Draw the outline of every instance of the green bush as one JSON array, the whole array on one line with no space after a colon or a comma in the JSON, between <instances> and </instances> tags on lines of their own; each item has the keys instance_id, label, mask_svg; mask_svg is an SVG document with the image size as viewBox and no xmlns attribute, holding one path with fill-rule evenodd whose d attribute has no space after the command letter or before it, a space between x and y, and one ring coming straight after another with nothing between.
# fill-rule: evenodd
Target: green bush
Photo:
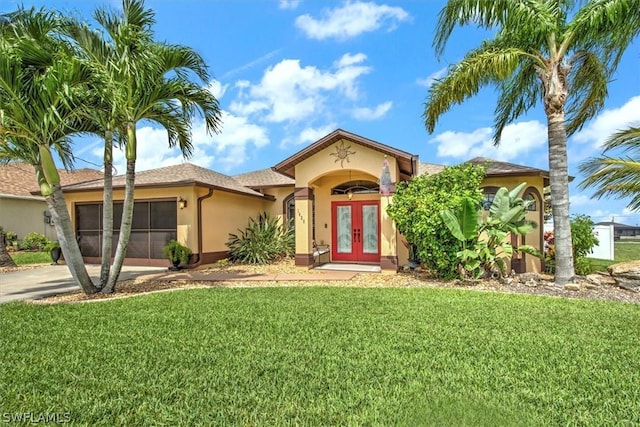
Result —
<instances>
[{"instance_id":1,"label":"green bush","mask_svg":"<svg viewBox=\"0 0 640 427\"><path fill-rule=\"evenodd\" d=\"M271 217L268 213L264 212L258 216L258 220L250 218L246 230L238 230L239 234L229 234L229 239L226 244L230 251L230 261L254 264L264 264L285 256L293 255L295 251L295 244L294 229L291 227L286 227L280 224L278 218Z\"/></svg>"},{"instance_id":2,"label":"green bush","mask_svg":"<svg viewBox=\"0 0 640 427\"><path fill-rule=\"evenodd\" d=\"M415 246L417 259L436 276L450 279L457 276L457 267L459 263L457 253L463 249L462 243L451 234L440 215L441 211L454 208L460 205L462 199L468 196L477 206L481 202L483 194L479 187L484 177L484 167L469 164L450 167L435 175L423 175L406 182L399 183L391 205L387 208L387 212L397 225L398 230L403 234L409 244Z\"/></svg>"},{"instance_id":3,"label":"green bush","mask_svg":"<svg viewBox=\"0 0 640 427\"><path fill-rule=\"evenodd\" d=\"M580 258L575 258L574 263L574 267L576 275L585 276L594 272L594 267L589 259L585 257L578 257Z\"/></svg>"},{"instance_id":4,"label":"green bush","mask_svg":"<svg viewBox=\"0 0 640 427\"><path fill-rule=\"evenodd\" d=\"M594 223L588 215L576 215L571 220L571 227L573 251L574 257L576 260L587 256L592 251L593 247L599 244L598 240L595 236L593 230Z\"/></svg>"},{"instance_id":5,"label":"green bush","mask_svg":"<svg viewBox=\"0 0 640 427\"><path fill-rule=\"evenodd\" d=\"M35 232L31 232L26 235L22 241L22 250L33 250L42 251L47 244L48 240L45 235Z\"/></svg>"}]
</instances>

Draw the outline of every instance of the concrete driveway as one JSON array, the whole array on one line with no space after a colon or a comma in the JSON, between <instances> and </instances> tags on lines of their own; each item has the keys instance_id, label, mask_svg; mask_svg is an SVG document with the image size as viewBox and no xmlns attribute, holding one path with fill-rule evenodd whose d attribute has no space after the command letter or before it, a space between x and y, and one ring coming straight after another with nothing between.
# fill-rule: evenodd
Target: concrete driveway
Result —
<instances>
[{"instance_id":1,"label":"concrete driveway","mask_svg":"<svg viewBox=\"0 0 640 427\"><path fill-rule=\"evenodd\" d=\"M0 274L0 303L18 300L24 300L37 299L73 290L80 289L74 283L66 265L51 265L37 268ZM156 273L168 271L166 267L148 267L124 266L118 280L127 280L145 274ZM95 281L99 277L100 265L87 265L88 272Z\"/></svg>"}]
</instances>

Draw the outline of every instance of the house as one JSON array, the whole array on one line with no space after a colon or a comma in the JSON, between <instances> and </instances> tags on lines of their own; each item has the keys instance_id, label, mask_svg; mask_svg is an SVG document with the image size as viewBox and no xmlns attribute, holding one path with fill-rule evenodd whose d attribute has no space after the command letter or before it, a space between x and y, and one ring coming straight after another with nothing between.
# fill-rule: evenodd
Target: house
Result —
<instances>
[{"instance_id":1,"label":"house","mask_svg":"<svg viewBox=\"0 0 640 427\"><path fill-rule=\"evenodd\" d=\"M614 228L614 240L618 240L632 238L640 238L640 226L632 226L614 222L599 222L594 225L601 225L608 226L612 225Z\"/></svg>"},{"instance_id":2,"label":"house","mask_svg":"<svg viewBox=\"0 0 640 427\"><path fill-rule=\"evenodd\" d=\"M0 224L6 231L15 232L20 240L31 231L41 233L51 240L56 240L56 234L44 197L32 193L39 194L36 176L33 166L26 163L11 163L0 166ZM79 182L97 179L103 176L101 172L91 169L79 169L71 171L59 170L62 185L68 185Z\"/></svg>"},{"instance_id":3,"label":"house","mask_svg":"<svg viewBox=\"0 0 640 427\"><path fill-rule=\"evenodd\" d=\"M136 174L135 205L132 232L126 263L148 265L167 265L162 258L162 247L170 238L176 238L193 250L192 264L209 263L227 257L227 235L247 226L248 220L264 210L295 225L295 263L300 266L314 265L314 242L330 246L329 258L332 262L373 263L386 270L396 270L408 261L408 253L392 220L385 211L393 197L380 195L379 185L382 168L386 161L392 182L406 181L422 173L439 173L443 166L419 162L418 156L346 131L338 129L270 168L230 177L189 163L140 172ZM88 262L96 262L100 256L102 181L98 180L63 187L82 252ZM488 201L500 186L513 187L525 180L528 184L523 196L535 200L527 217L541 224L543 219L542 190L548 183L548 172L538 169L476 157L469 162L486 165L487 175L483 183ZM114 177L115 225L119 225L124 193L124 176ZM512 259L511 267L519 271L541 271L540 259L529 256ZM519 241L542 249L542 228L540 227Z\"/></svg>"}]
</instances>

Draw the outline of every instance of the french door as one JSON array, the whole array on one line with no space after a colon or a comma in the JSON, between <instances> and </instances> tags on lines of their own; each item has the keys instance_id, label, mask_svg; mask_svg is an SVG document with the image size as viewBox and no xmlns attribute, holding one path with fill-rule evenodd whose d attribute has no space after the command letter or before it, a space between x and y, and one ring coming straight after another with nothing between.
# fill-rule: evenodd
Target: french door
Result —
<instances>
[{"instance_id":1,"label":"french door","mask_svg":"<svg viewBox=\"0 0 640 427\"><path fill-rule=\"evenodd\" d=\"M354 262L380 262L380 240L379 201L351 201L349 202L332 202L332 260Z\"/></svg>"}]
</instances>

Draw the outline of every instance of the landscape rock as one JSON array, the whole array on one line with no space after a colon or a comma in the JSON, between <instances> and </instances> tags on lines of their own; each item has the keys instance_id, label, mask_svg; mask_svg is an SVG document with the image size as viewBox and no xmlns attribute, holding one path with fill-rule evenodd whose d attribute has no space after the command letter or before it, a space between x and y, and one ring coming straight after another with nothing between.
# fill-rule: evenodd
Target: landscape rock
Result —
<instances>
[{"instance_id":1,"label":"landscape rock","mask_svg":"<svg viewBox=\"0 0 640 427\"><path fill-rule=\"evenodd\" d=\"M542 281L542 277L537 273L533 272L529 272L527 273L522 273L520 276L520 281L525 282L525 283L533 280L534 282L538 282Z\"/></svg>"},{"instance_id":2,"label":"landscape rock","mask_svg":"<svg viewBox=\"0 0 640 427\"><path fill-rule=\"evenodd\" d=\"M590 274L585 277L585 278L588 283L598 286L602 284L601 276L597 274Z\"/></svg>"},{"instance_id":3,"label":"landscape rock","mask_svg":"<svg viewBox=\"0 0 640 427\"><path fill-rule=\"evenodd\" d=\"M564 289L566 290L573 291L579 291L581 288L579 284L573 283L568 283L564 285Z\"/></svg>"},{"instance_id":4,"label":"landscape rock","mask_svg":"<svg viewBox=\"0 0 640 427\"><path fill-rule=\"evenodd\" d=\"M625 262L612 265L608 267L608 270L615 280L617 286L631 291L640 292L640 260L635 261Z\"/></svg>"},{"instance_id":5,"label":"landscape rock","mask_svg":"<svg viewBox=\"0 0 640 427\"><path fill-rule=\"evenodd\" d=\"M524 282L524 285L528 287L536 287L538 284L538 282L532 279L531 279Z\"/></svg>"}]
</instances>

